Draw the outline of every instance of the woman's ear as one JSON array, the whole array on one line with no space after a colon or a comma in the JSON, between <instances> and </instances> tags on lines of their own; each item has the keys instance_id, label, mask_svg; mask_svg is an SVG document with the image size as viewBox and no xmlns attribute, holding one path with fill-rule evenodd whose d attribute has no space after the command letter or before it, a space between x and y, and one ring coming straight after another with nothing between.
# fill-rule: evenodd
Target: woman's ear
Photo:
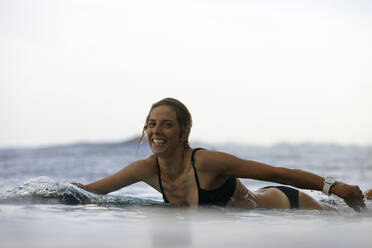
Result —
<instances>
[{"instance_id":1,"label":"woman's ear","mask_svg":"<svg viewBox=\"0 0 372 248\"><path fill-rule=\"evenodd\" d=\"M181 136L181 140L186 141L188 140L190 133L190 128L188 127L186 127L182 135Z\"/></svg>"}]
</instances>

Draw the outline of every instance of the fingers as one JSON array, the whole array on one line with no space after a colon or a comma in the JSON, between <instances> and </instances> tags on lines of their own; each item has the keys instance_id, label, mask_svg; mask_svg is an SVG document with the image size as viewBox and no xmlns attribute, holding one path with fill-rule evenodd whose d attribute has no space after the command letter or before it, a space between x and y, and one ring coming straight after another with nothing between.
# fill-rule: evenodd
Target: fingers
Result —
<instances>
[{"instance_id":1,"label":"fingers","mask_svg":"<svg viewBox=\"0 0 372 248\"><path fill-rule=\"evenodd\" d=\"M358 186L352 186L352 190L349 193L348 200L346 201L348 205L354 209L355 211L360 212L360 208L365 208L366 206L364 200L364 196L362 192Z\"/></svg>"},{"instance_id":2,"label":"fingers","mask_svg":"<svg viewBox=\"0 0 372 248\"><path fill-rule=\"evenodd\" d=\"M366 204L365 203L364 198L360 201L362 201L361 204L362 209L363 208L366 208Z\"/></svg>"},{"instance_id":3,"label":"fingers","mask_svg":"<svg viewBox=\"0 0 372 248\"><path fill-rule=\"evenodd\" d=\"M345 201L347 204L348 205L357 212L360 212L360 205L353 201L348 200L350 201Z\"/></svg>"},{"instance_id":4,"label":"fingers","mask_svg":"<svg viewBox=\"0 0 372 248\"><path fill-rule=\"evenodd\" d=\"M356 195L357 193L357 196L358 204L363 208L367 207L366 206L364 200L364 195L363 193L358 186L356 186L357 190Z\"/></svg>"},{"instance_id":5,"label":"fingers","mask_svg":"<svg viewBox=\"0 0 372 248\"><path fill-rule=\"evenodd\" d=\"M360 202L353 202L350 204L348 205L355 210L355 211L360 212L362 206L363 209L365 206L364 202L362 201Z\"/></svg>"},{"instance_id":6,"label":"fingers","mask_svg":"<svg viewBox=\"0 0 372 248\"><path fill-rule=\"evenodd\" d=\"M352 208L357 212L360 212L360 207L356 205L355 204Z\"/></svg>"},{"instance_id":7,"label":"fingers","mask_svg":"<svg viewBox=\"0 0 372 248\"><path fill-rule=\"evenodd\" d=\"M80 183L72 182L71 184L76 186L80 188L83 188L84 190L84 185Z\"/></svg>"}]
</instances>

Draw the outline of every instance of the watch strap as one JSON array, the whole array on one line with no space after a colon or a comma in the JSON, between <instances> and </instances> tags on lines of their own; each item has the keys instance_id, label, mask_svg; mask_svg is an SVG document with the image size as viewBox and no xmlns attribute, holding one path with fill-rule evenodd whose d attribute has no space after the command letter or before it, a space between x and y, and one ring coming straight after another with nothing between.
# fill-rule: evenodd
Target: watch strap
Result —
<instances>
[{"instance_id":1,"label":"watch strap","mask_svg":"<svg viewBox=\"0 0 372 248\"><path fill-rule=\"evenodd\" d=\"M330 189L336 182L335 178L331 177L326 177L324 181L323 192L324 194L329 195L330 195Z\"/></svg>"},{"instance_id":2,"label":"watch strap","mask_svg":"<svg viewBox=\"0 0 372 248\"><path fill-rule=\"evenodd\" d=\"M332 185L326 182L325 181L323 188L323 193L327 195L330 195L330 188Z\"/></svg>"}]
</instances>

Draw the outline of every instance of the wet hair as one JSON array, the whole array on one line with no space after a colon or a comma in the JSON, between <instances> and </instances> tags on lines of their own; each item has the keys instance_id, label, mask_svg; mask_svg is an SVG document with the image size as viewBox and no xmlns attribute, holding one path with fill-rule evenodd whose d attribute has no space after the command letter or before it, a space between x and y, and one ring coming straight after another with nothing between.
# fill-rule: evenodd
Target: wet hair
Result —
<instances>
[{"instance_id":1,"label":"wet hair","mask_svg":"<svg viewBox=\"0 0 372 248\"><path fill-rule=\"evenodd\" d=\"M148 121L150 117L152 110L160 106L168 106L172 108L176 113L177 118L180 128L180 138L187 130L191 130L192 124L192 118L190 113L186 106L181 102L176 99L172 98L165 98L157 102L152 105L148 115L147 115L145 124L143 128L142 135L139 141L138 147L139 149L140 143L141 144L147 129ZM187 139L184 145L184 148L190 148L190 146L188 140L188 136Z\"/></svg>"}]
</instances>

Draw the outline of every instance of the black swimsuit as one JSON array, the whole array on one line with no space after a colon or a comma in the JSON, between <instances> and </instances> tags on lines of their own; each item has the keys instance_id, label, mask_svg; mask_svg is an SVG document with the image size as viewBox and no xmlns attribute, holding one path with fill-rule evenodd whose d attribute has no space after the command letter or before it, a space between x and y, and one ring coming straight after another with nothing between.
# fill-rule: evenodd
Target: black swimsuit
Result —
<instances>
[{"instance_id":1,"label":"black swimsuit","mask_svg":"<svg viewBox=\"0 0 372 248\"><path fill-rule=\"evenodd\" d=\"M191 163L193 168L196 182L198 190L198 204L201 205L209 204L213 205L226 206L233 194L235 190L236 186L236 177L229 177L223 185L216 189L212 190L207 190L201 189L197 173L195 167L195 161L194 156L195 152L203 148L197 148L192 151L191 159ZM158 170L159 180L159 184L163 198L165 203L169 203L169 202L165 194L162 186L160 172L160 167L156 156L156 163Z\"/></svg>"},{"instance_id":2,"label":"black swimsuit","mask_svg":"<svg viewBox=\"0 0 372 248\"><path fill-rule=\"evenodd\" d=\"M191 159L191 163L193 167L197 186L198 190L198 204L201 205L209 204L213 205L226 206L233 194L235 190L236 186L236 177L230 177L223 185L216 189L212 190L205 190L201 189L199 181L195 167L195 161L194 156L195 152L203 148L197 148L192 151ZM267 188L276 188L283 192L287 197L289 201L291 208L299 208L299 191L293 188L285 186L268 186ZM160 171L160 167L158 162L158 158L156 156L156 164L158 169L159 183L162 195L165 203L169 203L169 202L164 192L161 181Z\"/></svg>"},{"instance_id":3,"label":"black swimsuit","mask_svg":"<svg viewBox=\"0 0 372 248\"><path fill-rule=\"evenodd\" d=\"M298 209L299 207L299 191L296 189L286 186L268 186L261 189L272 188L276 188L283 192L287 197L289 201L291 210L292 209Z\"/></svg>"}]
</instances>

